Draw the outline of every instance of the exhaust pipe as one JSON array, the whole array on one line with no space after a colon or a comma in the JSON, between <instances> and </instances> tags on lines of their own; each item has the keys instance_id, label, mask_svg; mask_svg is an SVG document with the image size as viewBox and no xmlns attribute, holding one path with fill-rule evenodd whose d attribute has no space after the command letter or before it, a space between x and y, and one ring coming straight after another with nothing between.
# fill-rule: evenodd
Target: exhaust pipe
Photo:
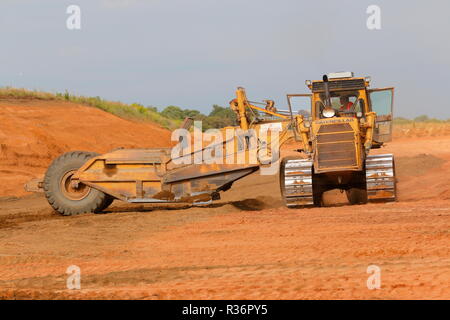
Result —
<instances>
[{"instance_id":1,"label":"exhaust pipe","mask_svg":"<svg viewBox=\"0 0 450 320\"><path fill-rule=\"evenodd\" d=\"M325 95L325 106L327 107L331 107L331 98L329 88L328 76L326 75L324 75L323 78L324 87Z\"/></svg>"}]
</instances>

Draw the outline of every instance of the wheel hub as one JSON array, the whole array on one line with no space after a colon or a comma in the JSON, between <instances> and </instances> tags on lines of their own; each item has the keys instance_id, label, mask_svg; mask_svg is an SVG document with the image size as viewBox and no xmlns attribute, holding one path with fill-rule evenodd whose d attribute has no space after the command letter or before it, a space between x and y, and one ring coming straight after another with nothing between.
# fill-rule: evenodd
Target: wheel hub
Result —
<instances>
[{"instance_id":1,"label":"wheel hub","mask_svg":"<svg viewBox=\"0 0 450 320\"><path fill-rule=\"evenodd\" d=\"M80 183L76 185L72 183L72 178L76 171L77 170L72 170L64 174L64 175L61 180L60 187L64 196L71 200L81 200L85 198L89 193L91 189L89 186Z\"/></svg>"}]
</instances>

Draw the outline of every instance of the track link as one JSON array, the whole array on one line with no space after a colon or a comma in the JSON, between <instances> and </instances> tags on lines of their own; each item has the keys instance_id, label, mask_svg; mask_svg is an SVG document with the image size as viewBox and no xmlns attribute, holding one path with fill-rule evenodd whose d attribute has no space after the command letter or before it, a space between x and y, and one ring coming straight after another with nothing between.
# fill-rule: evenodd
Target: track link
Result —
<instances>
[{"instance_id":1,"label":"track link","mask_svg":"<svg viewBox=\"0 0 450 320\"><path fill-rule=\"evenodd\" d=\"M307 159L293 159L285 158L282 162L280 170L280 180L281 192L286 205L287 207L314 206L313 194L312 173L312 168L313 164L311 160Z\"/></svg>"},{"instance_id":2,"label":"track link","mask_svg":"<svg viewBox=\"0 0 450 320\"><path fill-rule=\"evenodd\" d=\"M391 154L383 154L381 155L371 155L366 158L366 178L368 201L396 201L396 184L395 169L394 156Z\"/></svg>"}]
</instances>

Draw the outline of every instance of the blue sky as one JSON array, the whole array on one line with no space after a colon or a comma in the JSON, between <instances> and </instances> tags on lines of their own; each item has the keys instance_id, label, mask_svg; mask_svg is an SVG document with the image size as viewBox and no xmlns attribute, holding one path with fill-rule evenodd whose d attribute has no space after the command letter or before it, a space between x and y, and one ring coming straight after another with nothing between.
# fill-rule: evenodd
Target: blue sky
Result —
<instances>
[{"instance_id":1,"label":"blue sky","mask_svg":"<svg viewBox=\"0 0 450 320\"><path fill-rule=\"evenodd\" d=\"M372 77L374 87L395 86L395 112L397 116L414 117L425 113L433 117L450 118L450 61L448 36L450 29L450 2L444 0L418 1L367 1L363 0L315 1L281 0L277 1L251 0L89 0L3 0L0 4L1 65L0 86L11 86L55 92L67 90L73 93L161 107L173 105L209 112L213 104L227 106L237 86L245 87L250 100L274 99L278 107L283 108L286 104L285 93L306 93L305 79L319 79L323 73L345 70L354 71L356 75ZM67 30L66 25L66 9L71 3L81 7L81 30ZM381 8L381 30L368 30L366 8L374 3Z\"/></svg>"}]
</instances>

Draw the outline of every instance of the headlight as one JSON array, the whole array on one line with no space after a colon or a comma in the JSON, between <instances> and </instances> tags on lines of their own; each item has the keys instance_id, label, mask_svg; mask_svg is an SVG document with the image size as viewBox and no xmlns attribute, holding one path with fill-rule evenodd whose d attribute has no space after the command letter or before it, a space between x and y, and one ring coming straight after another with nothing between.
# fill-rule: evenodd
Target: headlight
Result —
<instances>
[{"instance_id":1,"label":"headlight","mask_svg":"<svg viewBox=\"0 0 450 320\"><path fill-rule=\"evenodd\" d=\"M336 113L335 109L331 108L325 108L322 112L322 113L325 118L329 118L334 117Z\"/></svg>"}]
</instances>

